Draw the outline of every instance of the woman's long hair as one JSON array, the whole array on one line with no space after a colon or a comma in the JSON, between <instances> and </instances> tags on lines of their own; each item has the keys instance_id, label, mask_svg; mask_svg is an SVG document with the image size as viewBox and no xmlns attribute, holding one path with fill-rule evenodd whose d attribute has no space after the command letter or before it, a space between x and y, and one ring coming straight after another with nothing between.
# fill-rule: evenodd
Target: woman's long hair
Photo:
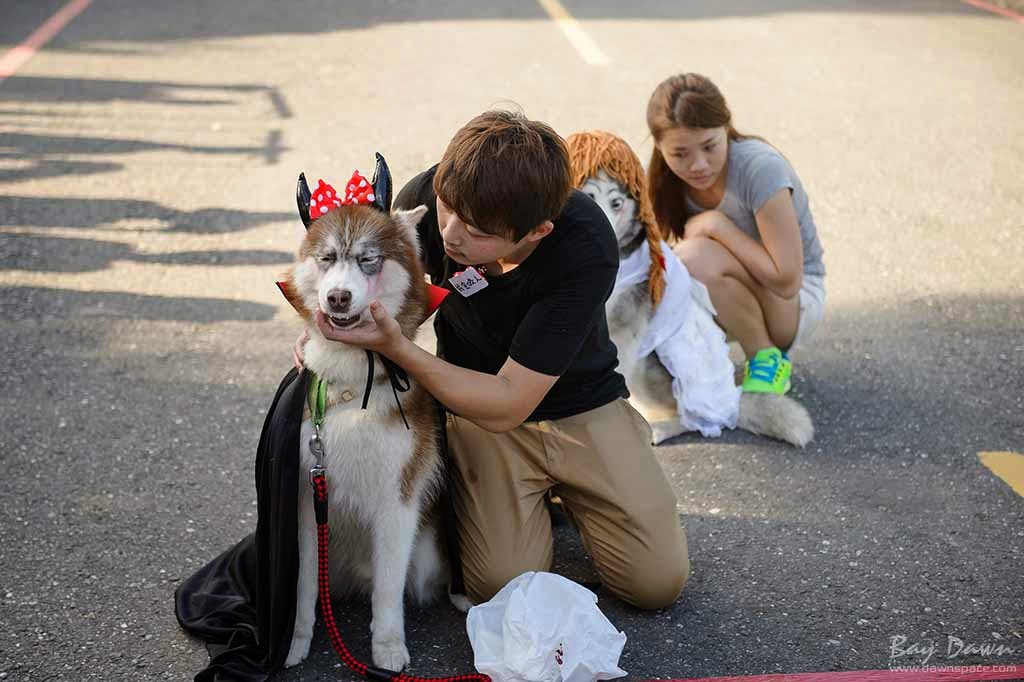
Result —
<instances>
[{"instance_id":1,"label":"woman's long hair","mask_svg":"<svg viewBox=\"0 0 1024 682\"><path fill-rule=\"evenodd\" d=\"M649 100L647 110L647 123L655 143L647 173L647 189L655 218L665 238L682 238L684 227L690 213L686 203L686 184L669 167L657 145L666 131L677 128L703 129L725 127L729 143L751 137L741 134L733 127L731 113L721 92L707 77L692 72L671 76L658 85Z\"/></svg>"}]
</instances>

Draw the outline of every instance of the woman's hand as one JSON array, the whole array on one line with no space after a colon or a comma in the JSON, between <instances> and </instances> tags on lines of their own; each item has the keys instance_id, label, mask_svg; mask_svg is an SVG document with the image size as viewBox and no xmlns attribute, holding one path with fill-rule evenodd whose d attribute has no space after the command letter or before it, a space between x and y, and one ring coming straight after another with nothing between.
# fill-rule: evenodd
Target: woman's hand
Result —
<instances>
[{"instance_id":1,"label":"woman's hand","mask_svg":"<svg viewBox=\"0 0 1024 682\"><path fill-rule=\"evenodd\" d=\"M404 339L400 326L379 301L374 301L369 307L372 319L361 323L352 329L344 330L334 327L322 311L316 313L316 324L325 338L374 351L390 357Z\"/></svg>"},{"instance_id":2,"label":"woman's hand","mask_svg":"<svg viewBox=\"0 0 1024 682\"><path fill-rule=\"evenodd\" d=\"M310 339L308 330L304 330L297 339L293 348L293 364L300 373L304 370L304 346Z\"/></svg>"}]
</instances>

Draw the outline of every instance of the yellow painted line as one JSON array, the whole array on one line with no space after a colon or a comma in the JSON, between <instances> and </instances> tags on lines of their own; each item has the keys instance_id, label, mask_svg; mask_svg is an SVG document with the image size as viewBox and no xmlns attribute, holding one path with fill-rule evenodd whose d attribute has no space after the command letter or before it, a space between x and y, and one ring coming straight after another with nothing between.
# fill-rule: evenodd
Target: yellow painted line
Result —
<instances>
[{"instance_id":1,"label":"yellow painted line","mask_svg":"<svg viewBox=\"0 0 1024 682\"><path fill-rule=\"evenodd\" d=\"M1020 495L1024 498L1024 455L1006 451L1004 452L980 452L978 456L981 462Z\"/></svg>"},{"instance_id":2,"label":"yellow painted line","mask_svg":"<svg viewBox=\"0 0 1024 682\"><path fill-rule=\"evenodd\" d=\"M608 57L584 30L577 20L573 18L559 0L537 0L538 4L544 9L579 53L585 62L592 65L607 65L610 61Z\"/></svg>"}]
</instances>

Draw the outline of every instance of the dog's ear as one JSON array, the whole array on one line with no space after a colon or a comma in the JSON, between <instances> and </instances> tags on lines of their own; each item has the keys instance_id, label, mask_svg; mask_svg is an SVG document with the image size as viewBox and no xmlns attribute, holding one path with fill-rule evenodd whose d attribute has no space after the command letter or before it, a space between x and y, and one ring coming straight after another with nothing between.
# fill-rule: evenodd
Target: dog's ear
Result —
<instances>
[{"instance_id":1,"label":"dog's ear","mask_svg":"<svg viewBox=\"0 0 1024 682\"><path fill-rule=\"evenodd\" d=\"M374 205L380 210L386 214L390 214L392 199L392 180L390 171L384 158L380 153L376 153L376 167L372 182L374 193Z\"/></svg>"},{"instance_id":2,"label":"dog's ear","mask_svg":"<svg viewBox=\"0 0 1024 682\"><path fill-rule=\"evenodd\" d=\"M398 210L391 214L396 221L406 232L409 239L416 245L417 251L419 251L419 243L417 231L417 227L420 221L428 210L427 205L421 205L417 207L409 210Z\"/></svg>"},{"instance_id":3,"label":"dog's ear","mask_svg":"<svg viewBox=\"0 0 1024 682\"><path fill-rule=\"evenodd\" d=\"M275 282L281 293L297 312L305 319L310 319L314 316L305 305L301 297L298 293L298 288L295 282L295 277L294 270L289 270L283 277Z\"/></svg>"},{"instance_id":4,"label":"dog's ear","mask_svg":"<svg viewBox=\"0 0 1024 682\"><path fill-rule=\"evenodd\" d=\"M300 173L297 184L296 193L297 204L299 215L306 229L310 228L311 221L309 209L311 197L311 192L308 186L304 173Z\"/></svg>"}]
</instances>

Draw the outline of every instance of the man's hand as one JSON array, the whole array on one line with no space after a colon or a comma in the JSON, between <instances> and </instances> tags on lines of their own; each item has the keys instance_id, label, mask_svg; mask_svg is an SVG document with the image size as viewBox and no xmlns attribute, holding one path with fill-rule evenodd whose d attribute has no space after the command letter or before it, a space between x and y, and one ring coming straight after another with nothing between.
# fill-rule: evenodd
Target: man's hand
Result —
<instances>
[{"instance_id":1,"label":"man's hand","mask_svg":"<svg viewBox=\"0 0 1024 682\"><path fill-rule=\"evenodd\" d=\"M379 301L374 301L369 308L373 320L363 322L348 331L335 328L321 310L316 313L316 324L326 339L360 347L391 357L404 339L400 326Z\"/></svg>"}]
</instances>

